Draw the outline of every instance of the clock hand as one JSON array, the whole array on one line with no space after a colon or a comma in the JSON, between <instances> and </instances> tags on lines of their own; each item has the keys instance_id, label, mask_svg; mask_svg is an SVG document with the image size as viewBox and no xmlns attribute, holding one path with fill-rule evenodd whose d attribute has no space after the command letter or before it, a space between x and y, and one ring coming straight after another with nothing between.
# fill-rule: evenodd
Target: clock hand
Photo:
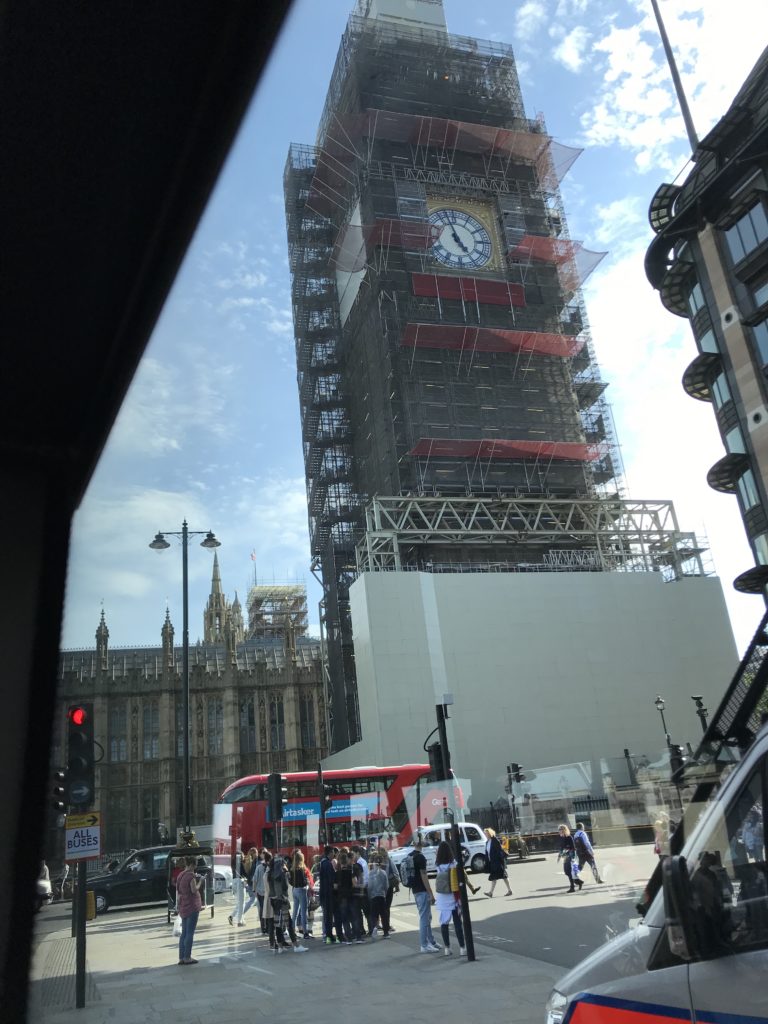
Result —
<instances>
[{"instance_id":1,"label":"clock hand","mask_svg":"<svg viewBox=\"0 0 768 1024\"><path fill-rule=\"evenodd\" d=\"M451 230L452 236L454 240L465 253L470 252L466 245L462 242L455 229L453 227Z\"/></svg>"}]
</instances>

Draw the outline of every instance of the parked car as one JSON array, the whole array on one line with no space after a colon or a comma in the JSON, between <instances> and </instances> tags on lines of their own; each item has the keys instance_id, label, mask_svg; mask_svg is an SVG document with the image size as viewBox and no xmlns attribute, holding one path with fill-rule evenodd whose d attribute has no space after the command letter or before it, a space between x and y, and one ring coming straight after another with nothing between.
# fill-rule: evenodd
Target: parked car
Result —
<instances>
[{"instance_id":1,"label":"parked car","mask_svg":"<svg viewBox=\"0 0 768 1024\"><path fill-rule=\"evenodd\" d=\"M131 851L124 860L105 872L88 877L86 890L94 892L97 914L105 913L111 906L167 902L167 865L169 852L175 847L168 845Z\"/></svg>"},{"instance_id":2,"label":"parked car","mask_svg":"<svg viewBox=\"0 0 768 1024\"><path fill-rule=\"evenodd\" d=\"M458 825L464 860L464 865L476 873L482 873L487 870L486 837L481 827L474 823L462 822ZM451 824L446 824L421 827L418 831L423 840L422 852L426 859L428 872L434 872L436 868L435 863L437 848L440 842L445 839L450 840ZM412 841L406 845L390 852L390 858L397 867L413 849Z\"/></svg>"}]
</instances>

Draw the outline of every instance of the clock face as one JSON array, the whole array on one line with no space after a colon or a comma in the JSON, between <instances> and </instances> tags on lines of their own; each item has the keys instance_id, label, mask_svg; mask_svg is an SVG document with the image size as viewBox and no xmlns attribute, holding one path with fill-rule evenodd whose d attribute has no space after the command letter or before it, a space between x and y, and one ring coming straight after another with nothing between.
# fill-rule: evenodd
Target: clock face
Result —
<instances>
[{"instance_id":1,"label":"clock face","mask_svg":"<svg viewBox=\"0 0 768 1024\"><path fill-rule=\"evenodd\" d=\"M429 215L429 222L441 231L432 247L432 254L435 259L447 266L457 269L481 268L491 261L492 251L492 243L488 230L480 221L464 210L447 207L433 210Z\"/></svg>"}]
</instances>

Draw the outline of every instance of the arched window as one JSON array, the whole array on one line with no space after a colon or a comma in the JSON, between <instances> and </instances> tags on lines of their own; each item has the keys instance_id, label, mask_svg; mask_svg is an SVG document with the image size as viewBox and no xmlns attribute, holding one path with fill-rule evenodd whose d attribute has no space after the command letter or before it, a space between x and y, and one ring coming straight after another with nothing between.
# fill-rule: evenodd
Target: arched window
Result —
<instances>
[{"instance_id":1,"label":"arched window","mask_svg":"<svg viewBox=\"0 0 768 1024\"><path fill-rule=\"evenodd\" d=\"M110 762L114 763L127 761L127 741L128 737L127 722L127 709L125 704L112 705L109 710L109 737L108 741Z\"/></svg>"},{"instance_id":2,"label":"arched window","mask_svg":"<svg viewBox=\"0 0 768 1024\"><path fill-rule=\"evenodd\" d=\"M150 701L144 705L143 712L143 760L153 760L159 758L159 709L157 701Z\"/></svg>"},{"instance_id":3,"label":"arched window","mask_svg":"<svg viewBox=\"0 0 768 1024\"><path fill-rule=\"evenodd\" d=\"M208 699L207 709L208 713L208 755L215 755L222 754L224 745L223 742L224 735L223 718L223 699L219 697Z\"/></svg>"},{"instance_id":4,"label":"arched window","mask_svg":"<svg viewBox=\"0 0 768 1024\"><path fill-rule=\"evenodd\" d=\"M270 698L270 750L286 750L285 737L284 712L283 699L281 695L273 694Z\"/></svg>"},{"instance_id":5,"label":"arched window","mask_svg":"<svg viewBox=\"0 0 768 1024\"><path fill-rule=\"evenodd\" d=\"M251 694L241 700L239 716L240 748L240 753L254 753L257 749L255 696Z\"/></svg>"},{"instance_id":6,"label":"arched window","mask_svg":"<svg viewBox=\"0 0 768 1024\"><path fill-rule=\"evenodd\" d=\"M300 723L301 745L305 749L316 747L314 712L314 702L311 694L300 696Z\"/></svg>"}]
</instances>

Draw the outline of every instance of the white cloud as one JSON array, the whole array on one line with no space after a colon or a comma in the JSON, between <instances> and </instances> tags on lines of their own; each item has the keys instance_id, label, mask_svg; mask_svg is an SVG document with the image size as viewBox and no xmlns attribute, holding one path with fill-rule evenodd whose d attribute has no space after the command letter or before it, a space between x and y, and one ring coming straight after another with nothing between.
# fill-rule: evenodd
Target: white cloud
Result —
<instances>
[{"instance_id":1,"label":"white cloud","mask_svg":"<svg viewBox=\"0 0 768 1024\"><path fill-rule=\"evenodd\" d=\"M525 0L518 10L515 21L515 38L525 41L533 39L549 18L545 3L541 0Z\"/></svg>"},{"instance_id":2,"label":"white cloud","mask_svg":"<svg viewBox=\"0 0 768 1024\"><path fill-rule=\"evenodd\" d=\"M636 11L636 22L621 27L612 22L606 33L593 44L592 52L602 68L602 81L596 102L580 118L586 142L604 147L616 144L634 153L638 170L661 169L674 175L683 161L686 144L685 131L653 15L644 0L630 0ZM750 31L750 26L765 24L765 0L733 0L727 4L702 5L701 0L668 0L662 12L700 138L728 108L746 73L762 51L765 42L764 33Z\"/></svg>"},{"instance_id":3,"label":"white cloud","mask_svg":"<svg viewBox=\"0 0 768 1024\"><path fill-rule=\"evenodd\" d=\"M235 368L230 364L211 363L210 353L189 345L184 351L185 363L166 364L151 356L146 356L142 361L110 435L107 448L111 456L139 454L149 458L159 458L182 449L191 432L196 429L203 429L220 437L227 436L231 429L227 413L230 384Z\"/></svg>"},{"instance_id":4,"label":"white cloud","mask_svg":"<svg viewBox=\"0 0 768 1024\"><path fill-rule=\"evenodd\" d=\"M561 40L552 52L553 58L572 72L578 72L583 66L586 52L591 36L590 32L583 26L577 26Z\"/></svg>"}]
</instances>

